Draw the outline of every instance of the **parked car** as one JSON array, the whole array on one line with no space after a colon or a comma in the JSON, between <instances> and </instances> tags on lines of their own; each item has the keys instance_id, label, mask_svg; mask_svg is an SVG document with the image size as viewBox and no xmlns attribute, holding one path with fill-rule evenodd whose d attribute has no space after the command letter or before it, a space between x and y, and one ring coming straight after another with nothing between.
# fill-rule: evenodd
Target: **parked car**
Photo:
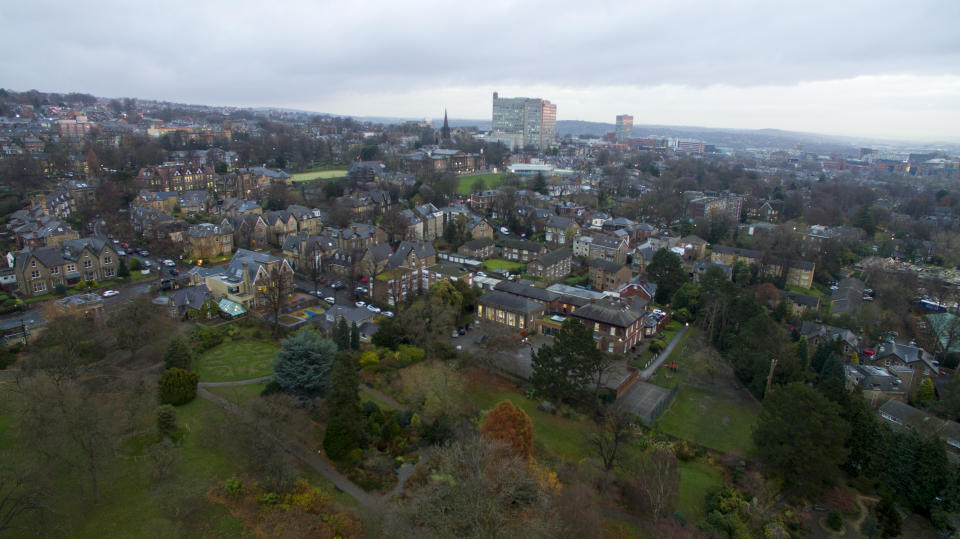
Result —
<instances>
[{"instance_id":1,"label":"parked car","mask_svg":"<svg viewBox=\"0 0 960 539\"><path fill-rule=\"evenodd\" d=\"M453 330L451 334L451 338L455 338L459 337L459 333L457 330Z\"/></svg>"},{"instance_id":2,"label":"parked car","mask_svg":"<svg viewBox=\"0 0 960 539\"><path fill-rule=\"evenodd\" d=\"M327 303L331 305L334 305L336 302L334 297L327 297L323 300Z\"/></svg>"},{"instance_id":3,"label":"parked car","mask_svg":"<svg viewBox=\"0 0 960 539\"><path fill-rule=\"evenodd\" d=\"M367 309L375 313L380 313L381 311L381 309L373 305L367 305Z\"/></svg>"},{"instance_id":4,"label":"parked car","mask_svg":"<svg viewBox=\"0 0 960 539\"><path fill-rule=\"evenodd\" d=\"M122 249L119 249L116 251L118 256L126 256L126 251Z\"/></svg>"},{"instance_id":5,"label":"parked car","mask_svg":"<svg viewBox=\"0 0 960 539\"><path fill-rule=\"evenodd\" d=\"M344 284L340 281L336 281L331 284L331 287L337 290L344 288Z\"/></svg>"},{"instance_id":6,"label":"parked car","mask_svg":"<svg viewBox=\"0 0 960 539\"><path fill-rule=\"evenodd\" d=\"M464 328L460 328L458 331L459 335L461 336L465 335L466 331Z\"/></svg>"},{"instance_id":7,"label":"parked car","mask_svg":"<svg viewBox=\"0 0 960 539\"><path fill-rule=\"evenodd\" d=\"M115 296L119 294L119 291L115 290L107 290L102 293L103 298L104 297L111 297Z\"/></svg>"},{"instance_id":8,"label":"parked car","mask_svg":"<svg viewBox=\"0 0 960 539\"><path fill-rule=\"evenodd\" d=\"M149 251L145 249L141 249L140 251L140 255L145 256L149 256Z\"/></svg>"},{"instance_id":9,"label":"parked car","mask_svg":"<svg viewBox=\"0 0 960 539\"><path fill-rule=\"evenodd\" d=\"M391 311L384 311L383 310L382 315L388 318L392 318L394 315L395 314Z\"/></svg>"},{"instance_id":10,"label":"parked car","mask_svg":"<svg viewBox=\"0 0 960 539\"><path fill-rule=\"evenodd\" d=\"M163 262L164 265L168 267L175 267L175 265L176 265L174 261L170 259L165 259Z\"/></svg>"},{"instance_id":11,"label":"parked car","mask_svg":"<svg viewBox=\"0 0 960 539\"><path fill-rule=\"evenodd\" d=\"M366 303L363 301L358 301L354 303L357 308L362 308L366 306Z\"/></svg>"}]
</instances>

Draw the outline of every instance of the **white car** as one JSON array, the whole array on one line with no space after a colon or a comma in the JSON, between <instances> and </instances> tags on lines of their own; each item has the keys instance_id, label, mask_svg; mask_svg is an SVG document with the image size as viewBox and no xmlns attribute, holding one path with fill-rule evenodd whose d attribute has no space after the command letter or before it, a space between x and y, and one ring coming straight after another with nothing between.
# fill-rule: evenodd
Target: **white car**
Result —
<instances>
[{"instance_id":1,"label":"white car","mask_svg":"<svg viewBox=\"0 0 960 539\"><path fill-rule=\"evenodd\" d=\"M331 305L334 305L335 303L335 298L333 297L327 297L323 300L327 303Z\"/></svg>"},{"instance_id":2,"label":"white car","mask_svg":"<svg viewBox=\"0 0 960 539\"><path fill-rule=\"evenodd\" d=\"M150 269L146 268L145 268L140 271L141 274L146 275L150 273Z\"/></svg>"},{"instance_id":3,"label":"white car","mask_svg":"<svg viewBox=\"0 0 960 539\"><path fill-rule=\"evenodd\" d=\"M174 261L169 259L167 259L163 261L163 264L168 267L175 267L176 265Z\"/></svg>"},{"instance_id":4,"label":"white car","mask_svg":"<svg viewBox=\"0 0 960 539\"><path fill-rule=\"evenodd\" d=\"M380 313L381 311L381 309L373 305L367 305L367 309L372 312L376 313Z\"/></svg>"},{"instance_id":5,"label":"white car","mask_svg":"<svg viewBox=\"0 0 960 539\"><path fill-rule=\"evenodd\" d=\"M106 298L107 297L111 297L115 296L119 294L119 291L115 290L107 290L102 293L102 296Z\"/></svg>"},{"instance_id":6,"label":"white car","mask_svg":"<svg viewBox=\"0 0 960 539\"><path fill-rule=\"evenodd\" d=\"M381 314L386 317L388 318L392 318L394 315L395 314L391 311L383 311Z\"/></svg>"},{"instance_id":7,"label":"white car","mask_svg":"<svg viewBox=\"0 0 960 539\"><path fill-rule=\"evenodd\" d=\"M487 277L487 275L483 272L481 271L476 273L476 276L481 277Z\"/></svg>"},{"instance_id":8,"label":"white car","mask_svg":"<svg viewBox=\"0 0 960 539\"><path fill-rule=\"evenodd\" d=\"M362 308L366 306L366 303L363 301L357 301L354 305L358 308Z\"/></svg>"}]
</instances>

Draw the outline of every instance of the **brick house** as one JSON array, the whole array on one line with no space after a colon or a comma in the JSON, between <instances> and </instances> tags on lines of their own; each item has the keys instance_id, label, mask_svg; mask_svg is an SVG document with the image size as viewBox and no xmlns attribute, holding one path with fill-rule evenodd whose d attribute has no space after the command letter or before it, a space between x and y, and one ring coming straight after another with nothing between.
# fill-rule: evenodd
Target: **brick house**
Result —
<instances>
[{"instance_id":1,"label":"brick house","mask_svg":"<svg viewBox=\"0 0 960 539\"><path fill-rule=\"evenodd\" d=\"M496 249L494 241L490 238L484 238L482 239L476 239L466 242L458 248L457 253L466 256L483 260L494 256Z\"/></svg>"},{"instance_id":2,"label":"brick house","mask_svg":"<svg viewBox=\"0 0 960 539\"><path fill-rule=\"evenodd\" d=\"M527 263L534 259L546 253L546 247L534 241L514 239L507 239L502 242L500 250L502 259L523 263Z\"/></svg>"},{"instance_id":3,"label":"brick house","mask_svg":"<svg viewBox=\"0 0 960 539\"><path fill-rule=\"evenodd\" d=\"M516 329L533 331L535 327L535 320L544 312L544 305L526 298L498 291L491 291L477 299L477 318L487 321L494 322Z\"/></svg>"},{"instance_id":4,"label":"brick house","mask_svg":"<svg viewBox=\"0 0 960 539\"><path fill-rule=\"evenodd\" d=\"M581 228L574 220L568 217L553 215L545 223L544 227L545 239L548 243L552 243L558 245L567 245L572 244L574 238L580 234Z\"/></svg>"},{"instance_id":5,"label":"brick house","mask_svg":"<svg viewBox=\"0 0 960 539\"><path fill-rule=\"evenodd\" d=\"M596 290L613 291L619 290L622 286L628 283L632 277L632 273L629 267L604 260L594 260L589 263L589 280L591 288Z\"/></svg>"},{"instance_id":6,"label":"brick house","mask_svg":"<svg viewBox=\"0 0 960 539\"><path fill-rule=\"evenodd\" d=\"M572 253L567 249L559 249L541 256L530 262L527 266L527 273L548 281L556 281L564 278L570 274L572 259Z\"/></svg>"},{"instance_id":7,"label":"brick house","mask_svg":"<svg viewBox=\"0 0 960 539\"><path fill-rule=\"evenodd\" d=\"M603 299L580 307L572 312L571 316L579 319L594 332L594 337L600 349L610 353L624 354L643 339L643 326L642 321L645 314L644 310L614 299Z\"/></svg>"}]
</instances>

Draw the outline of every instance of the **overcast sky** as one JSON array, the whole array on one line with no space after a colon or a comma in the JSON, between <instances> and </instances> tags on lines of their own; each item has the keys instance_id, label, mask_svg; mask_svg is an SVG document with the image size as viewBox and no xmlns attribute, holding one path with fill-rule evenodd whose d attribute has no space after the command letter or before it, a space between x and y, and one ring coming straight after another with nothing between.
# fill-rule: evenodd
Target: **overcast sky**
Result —
<instances>
[{"instance_id":1,"label":"overcast sky","mask_svg":"<svg viewBox=\"0 0 960 539\"><path fill-rule=\"evenodd\" d=\"M440 117L446 107L455 118L490 118L492 95L542 97L558 104L558 118L613 122L615 114L632 113L636 123L782 129L915 140L960 140L960 0L869 1L781 2L718 1L518 2L487 0L473 2L377 1L200 1L132 2L128 0L75 2L34 0L29 2L5 1L0 7L0 86L14 90L79 91L107 97L136 97L212 105L277 106L357 116Z\"/></svg>"}]
</instances>

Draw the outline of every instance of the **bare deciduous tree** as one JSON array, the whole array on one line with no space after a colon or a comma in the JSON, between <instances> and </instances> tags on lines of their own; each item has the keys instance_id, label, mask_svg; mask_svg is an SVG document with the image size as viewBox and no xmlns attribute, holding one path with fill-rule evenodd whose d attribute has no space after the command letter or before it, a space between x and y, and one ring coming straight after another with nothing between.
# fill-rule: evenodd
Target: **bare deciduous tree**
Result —
<instances>
[{"instance_id":1,"label":"bare deciduous tree","mask_svg":"<svg viewBox=\"0 0 960 539\"><path fill-rule=\"evenodd\" d=\"M594 448L601 461L605 471L610 471L619 462L621 455L621 450L633 438L635 425L634 415L616 406L612 406L603 410L599 419L596 431L592 435L589 440L590 445Z\"/></svg>"}]
</instances>

